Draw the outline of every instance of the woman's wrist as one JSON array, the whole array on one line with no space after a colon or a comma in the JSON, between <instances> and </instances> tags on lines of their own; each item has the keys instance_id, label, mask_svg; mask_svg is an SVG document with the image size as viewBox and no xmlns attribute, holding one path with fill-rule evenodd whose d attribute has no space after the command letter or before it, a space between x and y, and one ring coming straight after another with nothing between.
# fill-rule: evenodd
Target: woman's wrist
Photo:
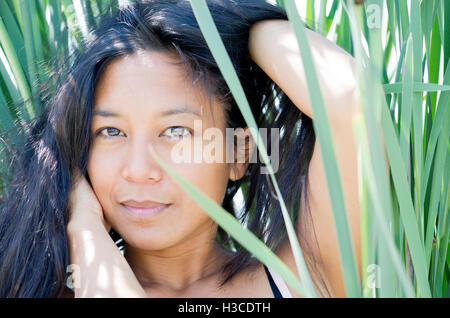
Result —
<instances>
[{"instance_id":1,"label":"woman's wrist","mask_svg":"<svg viewBox=\"0 0 450 318\"><path fill-rule=\"evenodd\" d=\"M250 29L248 46L250 57L283 91L297 108L309 117L314 119L308 85L302 57L293 26L288 20L271 19L256 22ZM331 123L348 125L348 119L359 111L359 99L356 72L356 66L354 58L347 52L323 36L307 28L306 34L316 73L329 119Z\"/></svg>"},{"instance_id":2,"label":"woman's wrist","mask_svg":"<svg viewBox=\"0 0 450 318\"><path fill-rule=\"evenodd\" d=\"M72 275L75 297L146 297L145 291L139 283L127 261L106 231L102 223L98 220L89 222L86 219L79 222L74 222L69 225L67 229L69 239L70 259L73 271Z\"/></svg>"},{"instance_id":3,"label":"woman's wrist","mask_svg":"<svg viewBox=\"0 0 450 318\"><path fill-rule=\"evenodd\" d=\"M104 221L95 215L87 216L89 215L85 215L80 219L73 218L68 222L67 227L67 234L70 236L80 231L85 230L93 230L97 233L103 233L108 234L111 226Z\"/></svg>"},{"instance_id":4,"label":"woman's wrist","mask_svg":"<svg viewBox=\"0 0 450 318\"><path fill-rule=\"evenodd\" d=\"M254 59L258 59L261 52L261 49L267 45L267 39L273 34L275 37L286 32L286 28L290 28L290 23L288 20L278 19L270 19L268 20L261 20L255 23L250 27L249 34L249 40L248 44L249 52L253 60Z\"/></svg>"}]
</instances>

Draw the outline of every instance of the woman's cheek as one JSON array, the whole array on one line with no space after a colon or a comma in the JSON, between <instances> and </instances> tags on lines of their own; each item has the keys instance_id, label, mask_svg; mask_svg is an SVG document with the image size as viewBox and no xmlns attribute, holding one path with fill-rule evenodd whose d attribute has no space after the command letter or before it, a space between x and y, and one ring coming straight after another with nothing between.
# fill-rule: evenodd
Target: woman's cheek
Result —
<instances>
[{"instance_id":1,"label":"woman's cheek","mask_svg":"<svg viewBox=\"0 0 450 318\"><path fill-rule=\"evenodd\" d=\"M192 164L188 166L180 167L177 169L179 173L189 181L197 188L220 205L222 202L228 180L227 175L228 171L226 165L221 163L198 163L196 164ZM188 194L185 194L191 202L195 202L194 199L190 198ZM185 192L179 185L179 190Z\"/></svg>"},{"instance_id":2,"label":"woman's cheek","mask_svg":"<svg viewBox=\"0 0 450 318\"><path fill-rule=\"evenodd\" d=\"M113 188L114 183L115 185L114 179L117 173L118 166L116 165L120 162L117 160L108 160L105 155L99 152L93 152L90 158L88 166L88 171L94 192L95 192L100 203L104 209L108 208L111 203L110 201Z\"/></svg>"}]
</instances>

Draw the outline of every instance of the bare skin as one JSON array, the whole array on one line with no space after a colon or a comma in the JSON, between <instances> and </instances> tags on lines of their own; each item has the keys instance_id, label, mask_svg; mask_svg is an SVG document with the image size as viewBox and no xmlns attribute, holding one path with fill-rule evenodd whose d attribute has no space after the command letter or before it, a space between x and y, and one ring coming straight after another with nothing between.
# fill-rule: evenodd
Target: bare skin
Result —
<instances>
[{"instance_id":1,"label":"bare skin","mask_svg":"<svg viewBox=\"0 0 450 318\"><path fill-rule=\"evenodd\" d=\"M115 113L120 116L93 116L92 134L111 126L95 137L88 164L88 172L93 188L83 179L71 194L72 210L68 231L71 244L71 263L81 264L81 287L74 290L77 297L274 297L261 264L254 270L243 270L221 289L217 288L221 265L231 256L214 243L217 226L209 217L166 173L155 161L148 150L148 144L176 171L220 204L223 198L228 180L241 178L248 165L233 163L174 163L169 154L173 146L168 127L186 127L187 142L192 142L193 136L187 133L196 118L202 120L203 128L218 127L225 132L224 108L215 100L211 113L204 90L192 85L183 70L170 64L171 57L165 54L152 52L143 52L113 60L97 85L94 110ZM308 36L313 52L332 131L357 261L360 266L359 210L356 153L350 122L357 113L356 81L351 57L326 39L308 30ZM301 60L292 30L287 20L261 21L253 26L250 33L249 48L252 58L286 93L301 111L312 116ZM322 272L333 297L345 297L345 292L334 226L320 150L316 144L310 166L309 188L312 222L319 244L308 252L323 259ZM156 201L170 205L164 212L147 221L130 220L120 203L130 198ZM275 252L294 274L297 270L287 238ZM125 257L120 255L106 232L111 225L127 241ZM163 116L164 111L179 109L181 104L198 115L179 112L175 115ZM306 219L300 218L297 228L299 241L304 244L300 232L305 226ZM83 247L92 249L93 258L88 260ZM83 209L79 202L92 202L91 209ZM294 289L288 286L294 297L302 297Z\"/></svg>"},{"instance_id":2,"label":"bare skin","mask_svg":"<svg viewBox=\"0 0 450 318\"><path fill-rule=\"evenodd\" d=\"M352 130L352 120L359 115L359 99L355 66L352 56L323 37L312 31L306 29L328 117L343 189L349 225L355 253L357 268L361 267L360 219L359 214L360 208L358 192L357 151ZM255 61L283 90L300 110L313 119L305 75L297 43L290 23L282 20L257 22L252 28L249 43L250 54ZM306 232L311 235L315 232L319 245L310 253L322 257L323 263L322 268L333 297L345 297L346 295L333 216L320 149L316 140L313 156L309 166L309 181L310 207L314 231ZM287 239L279 248L277 255L296 273L294 259ZM301 245L303 240L300 234L308 225L306 219L300 217L297 236ZM300 297L296 291L290 288L293 295ZM301 210L299 215L306 216L306 211Z\"/></svg>"}]
</instances>

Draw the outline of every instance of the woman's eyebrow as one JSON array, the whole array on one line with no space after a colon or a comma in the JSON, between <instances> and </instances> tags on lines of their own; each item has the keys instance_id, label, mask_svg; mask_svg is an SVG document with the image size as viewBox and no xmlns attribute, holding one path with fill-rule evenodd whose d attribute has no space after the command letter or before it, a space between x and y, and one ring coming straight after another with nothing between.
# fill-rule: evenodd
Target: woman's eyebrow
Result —
<instances>
[{"instance_id":1,"label":"woman's eyebrow","mask_svg":"<svg viewBox=\"0 0 450 318\"><path fill-rule=\"evenodd\" d=\"M175 108L167 110L163 112L162 112L160 116L162 117L179 114L188 113L201 117L202 115L197 111L186 105L183 105L179 108Z\"/></svg>"},{"instance_id":2,"label":"woman's eyebrow","mask_svg":"<svg viewBox=\"0 0 450 318\"><path fill-rule=\"evenodd\" d=\"M94 110L93 112L93 116L111 117L121 117L121 115L113 112L102 110Z\"/></svg>"},{"instance_id":3,"label":"woman's eyebrow","mask_svg":"<svg viewBox=\"0 0 450 318\"><path fill-rule=\"evenodd\" d=\"M164 111L159 116L164 117L179 114L188 113L201 117L201 114L197 111L187 106L183 105L183 106L179 108L175 108ZM98 110L93 110L93 116L112 117L122 117L120 114L109 111L96 109Z\"/></svg>"}]
</instances>

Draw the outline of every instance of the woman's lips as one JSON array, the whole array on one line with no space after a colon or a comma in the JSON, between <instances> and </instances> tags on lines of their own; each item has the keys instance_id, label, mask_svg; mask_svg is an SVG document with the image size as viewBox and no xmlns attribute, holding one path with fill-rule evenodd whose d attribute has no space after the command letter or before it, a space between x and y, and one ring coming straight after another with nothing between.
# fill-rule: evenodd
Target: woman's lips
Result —
<instances>
[{"instance_id":1,"label":"woman's lips","mask_svg":"<svg viewBox=\"0 0 450 318\"><path fill-rule=\"evenodd\" d=\"M124 207L127 214L137 219L146 219L154 216L159 214L165 210L170 204L163 204L157 205L150 207L138 207L130 205L122 204L120 204Z\"/></svg>"}]
</instances>

